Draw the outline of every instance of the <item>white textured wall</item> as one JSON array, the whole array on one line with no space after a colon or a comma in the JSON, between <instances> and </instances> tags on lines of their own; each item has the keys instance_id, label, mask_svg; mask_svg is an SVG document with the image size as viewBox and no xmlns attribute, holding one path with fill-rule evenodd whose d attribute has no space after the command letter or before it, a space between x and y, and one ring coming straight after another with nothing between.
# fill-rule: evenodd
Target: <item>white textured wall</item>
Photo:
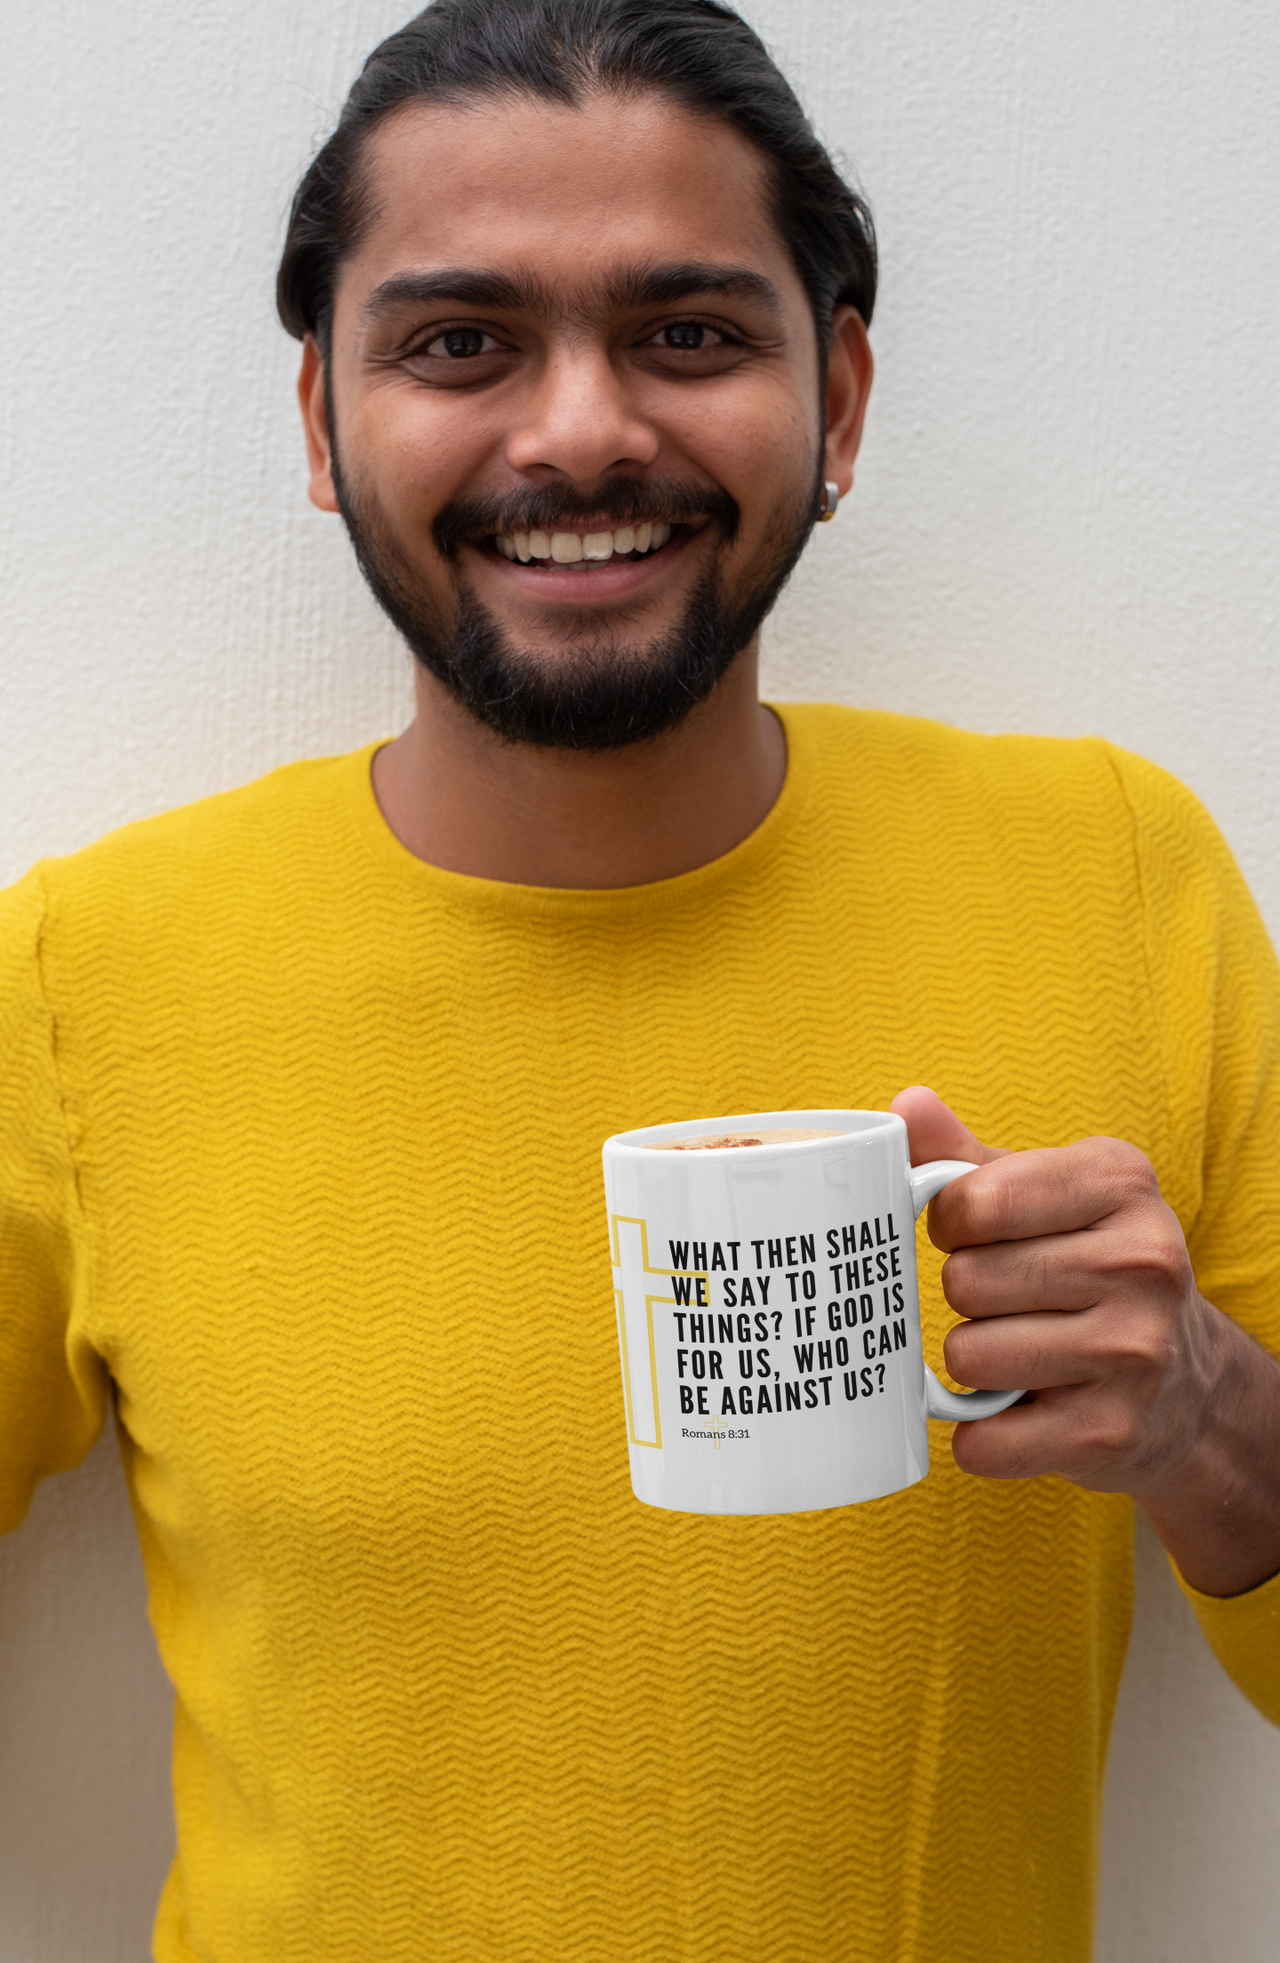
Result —
<instances>
[{"instance_id":1,"label":"white textured wall","mask_svg":"<svg viewBox=\"0 0 1280 1963\"><path fill-rule=\"evenodd\" d=\"M771 688L920 711L979 728L1105 733L1169 765L1199 791L1224 825L1274 926L1280 927L1276 540L1280 538L1280 230L1273 211L1280 158L1280 13L1250 0L968 0L757 0L752 15L781 50L829 139L857 164L879 217L887 266L875 338L881 368L855 507L821 533L770 634ZM272 262L293 177L330 120L358 56L406 12L391 0L7 0L0 29L1 453L0 878L131 817L246 779L283 758L352 746L404 716L407 665L361 592L335 525L307 505L290 395L294 353L271 320ZM26 1528L0 1551L0 1963L137 1963L167 1849L166 1694L150 1649L127 1511L107 1446L42 1495ZM1099 1957L1110 1963L1273 1963L1280 1912L1280 1744L1216 1670L1148 1538L1139 1537L1139 1607L1111 1769Z\"/></svg>"}]
</instances>

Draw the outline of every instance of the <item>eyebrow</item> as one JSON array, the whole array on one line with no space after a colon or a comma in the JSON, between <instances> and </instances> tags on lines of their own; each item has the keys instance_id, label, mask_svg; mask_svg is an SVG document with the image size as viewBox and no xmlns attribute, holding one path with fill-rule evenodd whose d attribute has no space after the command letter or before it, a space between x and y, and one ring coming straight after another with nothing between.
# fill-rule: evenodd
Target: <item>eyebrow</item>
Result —
<instances>
[{"instance_id":1,"label":"eyebrow","mask_svg":"<svg viewBox=\"0 0 1280 1963\"><path fill-rule=\"evenodd\" d=\"M446 302L462 306L564 318L581 319L581 305L567 305L563 296L530 270L515 276L486 268L454 267L436 271L398 273L378 284L362 308L367 319L406 306ZM782 297L773 282L751 267L713 262L679 261L660 264L642 263L618 270L607 279L599 294L605 306L614 310L672 304L702 294L751 299L777 317L783 312Z\"/></svg>"}]
</instances>

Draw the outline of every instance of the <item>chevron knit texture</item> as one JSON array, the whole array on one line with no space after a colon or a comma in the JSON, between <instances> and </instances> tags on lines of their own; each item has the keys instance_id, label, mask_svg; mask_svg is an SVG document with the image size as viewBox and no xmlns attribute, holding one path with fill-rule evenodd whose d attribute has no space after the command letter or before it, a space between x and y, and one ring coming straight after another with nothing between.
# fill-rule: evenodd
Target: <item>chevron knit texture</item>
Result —
<instances>
[{"instance_id":1,"label":"chevron knit texture","mask_svg":"<svg viewBox=\"0 0 1280 1963\"><path fill-rule=\"evenodd\" d=\"M115 1402L163 1659L176 1688L175 1785L180 1844L154 1938L160 1963L1044 1963L1083 1963L1089 1954L1103 1760L1129 1617L1131 1506L1053 1478L1004 1484L961 1476L936 1425L930 1477L897 1497L811 1516L711 1519L648 1510L630 1495L599 1148L619 1128L768 1108L884 1105L905 1084L929 1082L988 1140L1023 1148L1112 1132L1146 1150L1187 1230L1203 1290L1272 1348L1280 1347L1280 1241L1273 1169L1280 1111L1280 991L1268 941L1224 846L1193 798L1157 770L1100 743L978 737L886 715L789 707L790 774L775 810L736 851L687 877L614 893L523 889L442 873L413 859L384 827L369 786L369 753L300 765L39 868L0 902L0 1526L19 1522L35 1480L80 1458ZM1194 1601L1221 1657L1248 1695L1280 1716L1280 1580L1234 1602ZM937 1366L949 1316L929 1247L923 1246L924 1349Z\"/></svg>"}]
</instances>

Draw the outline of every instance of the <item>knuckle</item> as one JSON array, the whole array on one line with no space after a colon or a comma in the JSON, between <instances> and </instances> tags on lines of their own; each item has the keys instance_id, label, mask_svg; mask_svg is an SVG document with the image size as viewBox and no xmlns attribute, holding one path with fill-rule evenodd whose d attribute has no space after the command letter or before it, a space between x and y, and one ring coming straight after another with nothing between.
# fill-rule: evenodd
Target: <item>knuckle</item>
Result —
<instances>
[{"instance_id":1,"label":"knuckle","mask_svg":"<svg viewBox=\"0 0 1280 1963\"><path fill-rule=\"evenodd\" d=\"M951 1252L943 1266L942 1279L944 1294L949 1304L960 1313L966 1313L978 1300L980 1287L979 1278L980 1264L966 1249Z\"/></svg>"},{"instance_id":2,"label":"knuckle","mask_svg":"<svg viewBox=\"0 0 1280 1963\"><path fill-rule=\"evenodd\" d=\"M1014 1235L1025 1203L1020 1196L1024 1174L1018 1162L1020 1155L1012 1155L1009 1159L995 1161L984 1169L986 1176L972 1198L983 1231L982 1238L993 1242L1006 1240Z\"/></svg>"},{"instance_id":3,"label":"knuckle","mask_svg":"<svg viewBox=\"0 0 1280 1963\"><path fill-rule=\"evenodd\" d=\"M945 1188L931 1205L931 1224L935 1219L940 1233L931 1235L937 1245L950 1248L984 1244L1004 1238L1004 1228L1014 1212L1008 1195L1009 1180L1004 1161L995 1161L979 1168Z\"/></svg>"},{"instance_id":4,"label":"knuckle","mask_svg":"<svg viewBox=\"0 0 1280 1963\"><path fill-rule=\"evenodd\" d=\"M951 1252L981 1238L971 1194L966 1190L973 1182L974 1174L955 1180L930 1202L927 1219L927 1228L930 1240L943 1252Z\"/></svg>"},{"instance_id":5,"label":"knuckle","mask_svg":"<svg viewBox=\"0 0 1280 1963\"><path fill-rule=\"evenodd\" d=\"M1178 1331L1172 1318L1158 1305L1146 1300L1096 1311L1090 1316L1088 1354L1098 1381L1159 1375L1175 1361L1178 1353Z\"/></svg>"},{"instance_id":6,"label":"knuckle","mask_svg":"<svg viewBox=\"0 0 1280 1963\"><path fill-rule=\"evenodd\" d=\"M1082 1426L1078 1441L1082 1455L1097 1463L1128 1459L1138 1450L1141 1440L1142 1428L1138 1415L1120 1404L1111 1403L1095 1412Z\"/></svg>"},{"instance_id":7,"label":"knuckle","mask_svg":"<svg viewBox=\"0 0 1280 1963\"><path fill-rule=\"evenodd\" d=\"M1119 1205L1140 1203L1159 1196L1158 1178L1151 1160L1137 1147L1123 1140L1106 1139L1095 1142L1102 1148L1102 1167L1113 1195Z\"/></svg>"},{"instance_id":8,"label":"knuckle","mask_svg":"<svg viewBox=\"0 0 1280 1963\"><path fill-rule=\"evenodd\" d=\"M1172 1367L1177 1358L1178 1347L1174 1333L1165 1317L1150 1312L1134 1314L1127 1318L1114 1352L1116 1360L1145 1375L1162 1375Z\"/></svg>"},{"instance_id":9,"label":"knuckle","mask_svg":"<svg viewBox=\"0 0 1280 1963\"><path fill-rule=\"evenodd\" d=\"M1191 1272L1189 1256L1177 1225L1156 1219L1144 1228L1133 1228L1126 1232L1116 1248L1110 1265L1132 1285L1161 1297L1181 1295L1188 1285Z\"/></svg>"},{"instance_id":10,"label":"knuckle","mask_svg":"<svg viewBox=\"0 0 1280 1963\"><path fill-rule=\"evenodd\" d=\"M973 1385L974 1380L969 1371L978 1364L980 1345L973 1339L978 1333L971 1323L964 1323L950 1330L944 1339L943 1348L944 1361L949 1372L962 1384Z\"/></svg>"}]
</instances>

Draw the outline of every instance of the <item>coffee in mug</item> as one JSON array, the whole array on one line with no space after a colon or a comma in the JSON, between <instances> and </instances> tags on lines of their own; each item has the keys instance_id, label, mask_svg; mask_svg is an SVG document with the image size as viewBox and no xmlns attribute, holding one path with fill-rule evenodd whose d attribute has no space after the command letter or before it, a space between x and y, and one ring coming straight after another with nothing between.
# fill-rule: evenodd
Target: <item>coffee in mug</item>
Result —
<instances>
[{"instance_id":1,"label":"coffee in mug","mask_svg":"<svg viewBox=\"0 0 1280 1963\"><path fill-rule=\"evenodd\" d=\"M610 1137L602 1153L633 1491L650 1506L713 1514L765 1514L835 1507L896 1492L924 1477L928 1469L927 1417L973 1420L1007 1409L1021 1390L948 1392L925 1362L921 1343L914 1222L929 1199L948 1182L974 1169L968 1162L942 1160L911 1168L905 1122L895 1114L856 1109L755 1114L635 1130Z\"/></svg>"}]
</instances>

